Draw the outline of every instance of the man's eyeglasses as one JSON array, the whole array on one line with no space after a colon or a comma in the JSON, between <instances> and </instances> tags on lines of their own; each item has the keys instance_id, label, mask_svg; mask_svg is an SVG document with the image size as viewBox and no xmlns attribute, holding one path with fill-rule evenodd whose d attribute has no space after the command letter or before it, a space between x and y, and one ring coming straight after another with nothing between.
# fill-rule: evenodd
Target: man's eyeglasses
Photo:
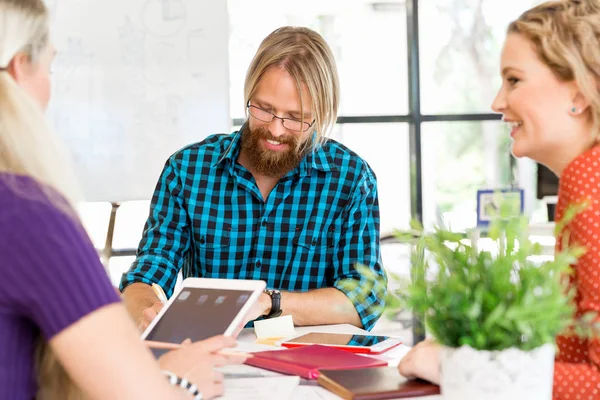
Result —
<instances>
[{"instance_id":1,"label":"man's eyeglasses","mask_svg":"<svg viewBox=\"0 0 600 400\"><path fill-rule=\"evenodd\" d=\"M304 132L311 128L315 121L314 120L310 123L291 118L287 118L279 117L275 115L271 112L257 106L252 105L248 101L247 107L250 114L255 118L263 122L270 123L274 119L280 119L282 123L285 128L291 131L300 132Z\"/></svg>"}]
</instances>

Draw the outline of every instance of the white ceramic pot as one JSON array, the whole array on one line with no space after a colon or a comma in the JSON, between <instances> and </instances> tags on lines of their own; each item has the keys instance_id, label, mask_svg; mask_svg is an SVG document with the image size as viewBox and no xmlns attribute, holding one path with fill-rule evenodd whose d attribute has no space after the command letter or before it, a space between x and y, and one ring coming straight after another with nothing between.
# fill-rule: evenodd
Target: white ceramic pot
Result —
<instances>
[{"instance_id":1,"label":"white ceramic pot","mask_svg":"<svg viewBox=\"0 0 600 400\"><path fill-rule=\"evenodd\" d=\"M555 349L552 344L547 344L528 352L512 348L501 351L484 351L476 350L467 345L459 348L444 348L441 354L441 379L440 388L444 400L551 400Z\"/></svg>"}]
</instances>

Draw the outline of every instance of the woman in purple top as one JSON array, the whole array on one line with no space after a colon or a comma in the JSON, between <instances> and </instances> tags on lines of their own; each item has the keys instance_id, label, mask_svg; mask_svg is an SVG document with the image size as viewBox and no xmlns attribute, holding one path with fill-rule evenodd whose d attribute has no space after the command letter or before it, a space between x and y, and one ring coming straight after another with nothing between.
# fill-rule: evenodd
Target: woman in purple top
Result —
<instances>
[{"instance_id":1,"label":"woman in purple top","mask_svg":"<svg viewBox=\"0 0 600 400\"><path fill-rule=\"evenodd\" d=\"M232 338L217 337L167 353L157 363L141 342L137 330L123 307L73 209L70 183L56 144L42 116L50 95L49 70L55 51L49 39L47 10L42 0L0 0L0 398L13 400L90 398L99 399L200 399L199 389L207 399L223 392L222 376L214 370L214 366L242 360L229 360L215 353L236 343ZM198 387L188 384L186 390L170 385L160 369L189 380ZM62 366L69 383L59 379Z\"/></svg>"}]
</instances>

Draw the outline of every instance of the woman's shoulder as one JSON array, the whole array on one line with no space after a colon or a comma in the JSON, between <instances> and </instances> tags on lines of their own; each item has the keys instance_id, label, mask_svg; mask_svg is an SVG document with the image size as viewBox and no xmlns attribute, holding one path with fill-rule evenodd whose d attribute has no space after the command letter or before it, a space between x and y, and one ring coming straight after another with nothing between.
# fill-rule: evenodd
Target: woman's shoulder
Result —
<instances>
[{"instance_id":1,"label":"woman's shoulder","mask_svg":"<svg viewBox=\"0 0 600 400\"><path fill-rule=\"evenodd\" d=\"M42 184L28 176L5 173L0 173L0 231L8 229L12 232L33 229L42 230L44 226L50 226L54 223L62 223L77 224L75 214L64 197L51 188Z\"/></svg>"},{"instance_id":2,"label":"woman's shoulder","mask_svg":"<svg viewBox=\"0 0 600 400\"><path fill-rule=\"evenodd\" d=\"M568 165L560 176L559 190L561 195L570 203L578 203L588 199L600 199L600 145L592 148L579 156Z\"/></svg>"},{"instance_id":3,"label":"woman's shoulder","mask_svg":"<svg viewBox=\"0 0 600 400\"><path fill-rule=\"evenodd\" d=\"M561 175L559 183L559 204L557 208L557 220L561 219L570 207L583 207L567 226L572 238L587 246L597 243L597 238L600 233L600 146L596 146L577 157L567 166Z\"/></svg>"},{"instance_id":4,"label":"woman's shoulder","mask_svg":"<svg viewBox=\"0 0 600 400\"><path fill-rule=\"evenodd\" d=\"M25 175L4 172L0 174L0 193L2 196L0 200L5 200L17 195L24 194L37 195L41 193L41 185L32 177Z\"/></svg>"}]
</instances>

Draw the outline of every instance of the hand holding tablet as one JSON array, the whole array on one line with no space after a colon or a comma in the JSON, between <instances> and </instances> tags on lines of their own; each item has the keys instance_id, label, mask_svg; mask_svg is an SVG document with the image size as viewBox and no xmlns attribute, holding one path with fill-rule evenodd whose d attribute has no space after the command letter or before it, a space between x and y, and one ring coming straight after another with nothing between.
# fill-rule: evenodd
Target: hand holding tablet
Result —
<instances>
[{"instance_id":1,"label":"hand holding tablet","mask_svg":"<svg viewBox=\"0 0 600 400\"><path fill-rule=\"evenodd\" d=\"M146 329L142 335L142 339L157 342L169 343L179 345L187 338L194 342L219 335L232 336L236 329L243 321L246 314L251 308L263 291L266 285L264 281L254 280L212 279L204 278L188 278L183 281L183 286L173 295Z\"/></svg>"}]
</instances>

